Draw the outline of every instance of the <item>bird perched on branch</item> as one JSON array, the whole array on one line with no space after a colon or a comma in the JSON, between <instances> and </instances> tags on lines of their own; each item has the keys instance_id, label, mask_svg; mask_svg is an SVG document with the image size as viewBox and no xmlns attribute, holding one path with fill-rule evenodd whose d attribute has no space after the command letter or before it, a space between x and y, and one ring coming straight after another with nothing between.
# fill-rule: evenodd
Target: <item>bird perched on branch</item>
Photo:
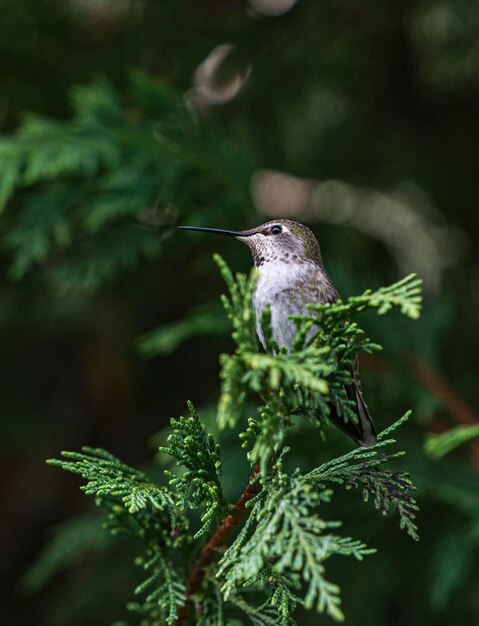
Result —
<instances>
[{"instance_id":1,"label":"bird perched on branch","mask_svg":"<svg viewBox=\"0 0 479 626\"><path fill-rule=\"evenodd\" d=\"M270 306L272 335L278 344L291 349L295 336L295 326L288 316L293 315L315 315L307 308L307 304L318 304L333 303L340 297L324 267L318 241L310 229L302 224L291 220L279 219L245 231L234 231L181 225L181 229L214 233L234 237L245 244L250 248L259 276L253 296L257 332L262 345L266 347L260 322L262 313L266 306ZM376 434L373 422L364 399L356 360L351 371L353 382L345 386L346 396L356 404L357 422L346 421L340 417L333 406L330 416L332 422L362 446L373 446L376 442Z\"/></svg>"}]
</instances>

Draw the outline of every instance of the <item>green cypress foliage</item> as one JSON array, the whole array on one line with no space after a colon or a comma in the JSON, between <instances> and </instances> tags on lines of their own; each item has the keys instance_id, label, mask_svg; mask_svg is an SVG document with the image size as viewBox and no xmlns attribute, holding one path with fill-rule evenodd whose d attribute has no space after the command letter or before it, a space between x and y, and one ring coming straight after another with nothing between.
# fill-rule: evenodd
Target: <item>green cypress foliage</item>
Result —
<instances>
[{"instance_id":1,"label":"green cypress foliage","mask_svg":"<svg viewBox=\"0 0 479 626\"><path fill-rule=\"evenodd\" d=\"M69 95L72 111L71 119L64 121L50 119L37 114L28 114L15 135L0 137L0 214L5 211L5 232L0 233L0 242L11 256L10 277L17 281L39 266L47 267L47 278L63 292L80 288L92 290L132 269L143 259L157 259L164 251L159 233L139 225L138 220L145 212L152 213L159 226L166 227L173 221L176 212L187 207L191 219L201 212L216 213L220 210L230 210L241 219L249 202L248 190L252 167L248 150L212 131L206 133L188 109L182 94L140 71L130 72L128 95L120 94L108 80L99 80L92 84L73 87ZM9 209L15 202L15 211Z\"/></svg>"},{"instance_id":2,"label":"green cypress foliage","mask_svg":"<svg viewBox=\"0 0 479 626\"><path fill-rule=\"evenodd\" d=\"M215 443L213 436L206 434L192 403L188 402L190 417L170 420L174 432L168 438L169 446L159 448L166 454L176 458L178 465L186 470L182 475L176 476L173 472L166 470L165 474L170 477L170 485L175 488L178 498L178 504L183 509L187 508L196 509L204 504L204 512L201 518L202 526L195 534L193 538L197 539L207 532L215 518L219 520L226 509L226 504L219 478L221 471L221 461L219 451L219 444Z\"/></svg>"},{"instance_id":3,"label":"green cypress foliage","mask_svg":"<svg viewBox=\"0 0 479 626\"><path fill-rule=\"evenodd\" d=\"M294 317L297 333L294 350L289 353L273 341L267 312L261 320L271 353L263 353L258 346L251 298L257 276L233 275L223 260L215 257L230 293L222 299L233 329L234 353L221 356L221 390L217 414L219 428L235 428L251 468L251 478L238 502L227 502L221 484L220 444L205 429L193 404L188 403L189 416L172 420L172 431L161 451L176 461L177 469L164 470L170 485L159 485L142 472L127 466L105 450L85 448L81 453L66 452L51 464L80 475L87 483L81 488L108 512L107 528L113 533L135 536L144 548L137 562L145 569L145 581L135 589L140 601L128 605L143 626L194 624L204 625L251 624L258 626L295 624L298 606L326 614L338 622L344 619L339 585L328 578L327 563L330 558L341 556L359 561L376 551L361 540L341 534L341 520L332 520L328 512L335 496L343 489L356 489L383 514L396 513L401 527L414 539L418 538L415 520L417 505L411 494L414 488L407 473L390 469L389 464L404 453L383 451L396 443L391 434L408 419L409 412L379 435L376 447L368 449L357 448L338 458L333 458L306 472L302 467L289 468L288 435L297 425L314 429L319 442L324 434L332 401L340 405L346 418L355 419L341 388L350 378L350 368L358 352L373 352L381 348L366 337L354 318L361 311L373 310L382 315L394 307L415 320L421 311L420 280L410 275L392 286L332 304L312 307L315 317ZM245 410L258 400L257 414L246 419Z\"/></svg>"}]
</instances>

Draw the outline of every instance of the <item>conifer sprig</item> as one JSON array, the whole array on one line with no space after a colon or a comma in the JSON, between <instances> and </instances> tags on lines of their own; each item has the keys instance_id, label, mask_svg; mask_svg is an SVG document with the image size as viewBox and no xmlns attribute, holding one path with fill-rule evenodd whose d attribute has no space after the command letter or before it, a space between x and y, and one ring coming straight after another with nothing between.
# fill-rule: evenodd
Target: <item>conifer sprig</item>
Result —
<instances>
[{"instance_id":1,"label":"conifer sprig","mask_svg":"<svg viewBox=\"0 0 479 626\"><path fill-rule=\"evenodd\" d=\"M350 297L346 302L339 300L333 304L309 305L310 309L320 314L319 319L323 316L335 319L347 319L364 311L368 310L377 309L378 314L382 315L388 312L394 307L398 307L403 314L413 319L418 319L421 313L422 305L422 281L414 274L410 274L399 281L387 287L382 287L374 291L368 289L362 295Z\"/></svg>"},{"instance_id":2,"label":"conifer sprig","mask_svg":"<svg viewBox=\"0 0 479 626\"><path fill-rule=\"evenodd\" d=\"M105 450L84 448L82 453L63 453L63 459L50 462L82 477L87 483L81 488L109 512L107 525L114 534L127 533L144 543L144 554L139 561L148 575L135 592L146 599L128 606L140 616L142 626L159 624L219 626L233 623L230 616L245 615L246 622L258 626L294 625L297 606L325 613L338 622L344 619L339 585L330 580L326 567L330 558L338 556L360 560L376 551L359 539L341 535L341 521L331 519L330 511L340 492L356 488L382 512L397 511L401 527L417 540L415 517L418 507L411 493L414 488L407 473L385 467L404 453L382 451L396 443L391 434L408 419L409 413L381 433L375 448L357 448L304 474L299 467L287 472L284 461L290 432L299 415L306 416L313 425L322 429L333 402L346 418L354 413L341 389L351 378L358 351L370 352L379 349L362 331L353 316L369 308L383 314L395 306L414 319L420 311L419 281L411 276L390 287L326 306L314 307L315 318L294 317L298 333L291 353L274 342L268 310L261 321L269 353L259 351L252 305L255 274L234 276L224 262L216 257L230 294L222 299L233 327L234 353L221 356L221 390L217 418L220 426L236 427L242 420L245 403L259 400L258 415L249 418L244 432L239 434L254 472L235 504L227 501L220 482L221 471L220 446L206 430L192 403L188 403L189 415L172 421L172 432L161 451L176 460L178 471L166 470L170 488L153 483L146 474L129 467ZM195 530L189 511L197 512L201 519L200 529Z\"/></svg>"},{"instance_id":3,"label":"conifer sprig","mask_svg":"<svg viewBox=\"0 0 479 626\"><path fill-rule=\"evenodd\" d=\"M411 494L415 489L409 476L406 472L393 471L383 466L393 460L404 455L404 451L390 454L380 454L381 447L394 444L396 440L384 438L410 417L410 410L399 420L380 435L378 444L374 448L367 450L359 448L345 455L314 469L303 477L305 481L314 484L316 488L323 488L328 482L344 485L346 489L357 488L362 489L363 499L366 503L370 498L377 509L386 514L392 509L398 512L400 519L400 527L406 529L407 533L415 540L419 539L417 526L414 521L419 507Z\"/></svg>"},{"instance_id":4,"label":"conifer sprig","mask_svg":"<svg viewBox=\"0 0 479 626\"><path fill-rule=\"evenodd\" d=\"M166 560L162 551L156 550L151 558L141 559L140 563L149 574L148 578L135 589L135 594L148 594L142 606L143 611L152 611L153 614L159 610L165 615L166 624L171 624L176 620L178 613L178 609L185 605L186 599L186 589L183 581L180 577L178 571Z\"/></svg>"},{"instance_id":5,"label":"conifer sprig","mask_svg":"<svg viewBox=\"0 0 479 626\"><path fill-rule=\"evenodd\" d=\"M48 463L79 475L88 482L80 488L88 495L94 495L100 498L111 497L120 502L131 515L143 509L155 509L170 513L174 512L175 503L174 496L164 487L160 487L150 482L144 473L130 467L105 450L98 448L82 447L82 453L68 452L61 452L65 460L50 459Z\"/></svg>"},{"instance_id":6,"label":"conifer sprig","mask_svg":"<svg viewBox=\"0 0 479 626\"><path fill-rule=\"evenodd\" d=\"M162 237L150 228L136 228L146 213L154 212L156 224L167 228L176 209L187 206L190 218L206 209L213 214L225 205L224 195L218 191L228 186L230 207L240 221L246 213L252 160L246 145L222 137L211 129L207 134L186 105L183 94L140 71L131 71L128 80L128 95L121 94L108 80L97 80L93 84L74 87L70 91L71 117L65 120L54 120L38 114L27 115L16 134L0 138L0 213L6 212L8 227L0 236L2 247L11 256L9 276L18 280L42 264L47 278L62 291L81 288L93 290L134 267L143 259L157 259L163 253ZM18 199L13 207L12 197L16 194Z\"/></svg>"},{"instance_id":7,"label":"conifer sprig","mask_svg":"<svg viewBox=\"0 0 479 626\"><path fill-rule=\"evenodd\" d=\"M51 459L48 463L79 475L88 482L80 488L86 493L95 496L97 505L101 506L109 512L108 520L105 525L113 535L125 534L139 539L145 546L147 557L141 556L138 561L148 573L147 579L134 591L138 594L149 592L143 604L130 603L129 608L145 616L163 615L167 624L172 624L176 618L178 609L186 603L185 589L183 581L184 575L181 569L171 567L167 560L170 553L175 554L181 542L179 538L189 524L178 509L176 496L166 488L156 485L142 472L128 466L113 455L103 449L84 447L81 453L62 452L63 459Z\"/></svg>"},{"instance_id":8,"label":"conifer sprig","mask_svg":"<svg viewBox=\"0 0 479 626\"><path fill-rule=\"evenodd\" d=\"M288 576L299 574L307 588L303 602L306 608L316 607L319 612L325 612L338 621L343 619L340 603L339 587L326 580L324 562L333 555L353 556L360 560L365 556L374 552L359 541L337 535L333 531L340 526L339 522L326 521L317 515L316 510L320 505L330 503L332 490L315 488L296 473L290 476L283 472L281 459L274 466L272 475L264 481L262 490L255 500L249 519L243 530L221 559L217 576L224 578L223 591L226 599L240 587L250 585L269 570L282 577L283 588ZM286 610L283 600L283 615ZM273 594L279 591L275 587ZM288 594L294 593L289 589Z\"/></svg>"},{"instance_id":9,"label":"conifer sprig","mask_svg":"<svg viewBox=\"0 0 479 626\"><path fill-rule=\"evenodd\" d=\"M277 346L272 337L270 313L267 308L263 314L261 324L269 352L258 351L252 300L257 272L252 272L249 279L242 275L235 278L221 257L214 255L226 284L230 297L223 296L222 300L233 327L232 337L236 345L234 354L220 356L222 388L218 406L218 423L220 428L233 427L240 421L245 403L250 396L260 396L266 405L261 409L260 431L249 455L250 463L260 462L263 470L265 460L276 452L288 429L293 423L292 417L299 414L308 418L321 427L326 422L333 404L337 413L346 421L353 421L357 419L354 403L347 398L344 386L351 383L359 352L372 353L382 348L366 336L353 317L367 310L375 310L382 315L396 305L405 314L414 319L421 313L421 280L411 275L390 286L373 292L369 290L345 301L310 307L315 316L290 316L297 329L293 350L289 352L283 347Z\"/></svg>"},{"instance_id":10,"label":"conifer sprig","mask_svg":"<svg viewBox=\"0 0 479 626\"><path fill-rule=\"evenodd\" d=\"M195 534L193 538L197 539L207 532L215 518L224 515L227 503L224 497L219 477L222 470L220 455L219 444L215 443L212 435L206 433L193 404L189 401L188 406L190 416L170 420L173 432L168 438L168 447L159 447L162 452L176 458L178 465L185 469L179 477L169 470L165 470L165 474L170 478L170 485L175 489L178 496L178 503L181 508L188 507L193 510L199 509L200 506L204 505L204 512L201 518L202 526Z\"/></svg>"}]
</instances>

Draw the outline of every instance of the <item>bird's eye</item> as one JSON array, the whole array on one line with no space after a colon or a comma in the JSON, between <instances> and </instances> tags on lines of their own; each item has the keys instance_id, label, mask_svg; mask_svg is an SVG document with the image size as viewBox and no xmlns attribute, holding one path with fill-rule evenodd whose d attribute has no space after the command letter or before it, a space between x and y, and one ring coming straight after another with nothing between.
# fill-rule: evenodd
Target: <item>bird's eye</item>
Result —
<instances>
[{"instance_id":1,"label":"bird's eye","mask_svg":"<svg viewBox=\"0 0 479 626\"><path fill-rule=\"evenodd\" d=\"M281 233L282 231L282 227L279 225L275 225L271 227L271 232L273 235L277 235Z\"/></svg>"}]
</instances>

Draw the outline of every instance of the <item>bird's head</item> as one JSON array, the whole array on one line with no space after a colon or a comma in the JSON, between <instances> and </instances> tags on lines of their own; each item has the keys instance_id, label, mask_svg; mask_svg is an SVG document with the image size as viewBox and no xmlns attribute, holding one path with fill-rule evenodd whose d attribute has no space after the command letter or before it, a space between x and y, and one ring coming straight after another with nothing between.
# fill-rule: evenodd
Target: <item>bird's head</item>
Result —
<instances>
[{"instance_id":1,"label":"bird's head","mask_svg":"<svg viewBox=\"0 0 479 626\"><path fill-rule=\"evenodd\" d=\"M302 224L291 220L277 219L266 223L260 226L244 231L235 231L189 226L179 226L180 229L215 233L234 237L248 246L251 250L256 267L261 267L264 263L277 262L296 264L313 263L322 268L322 262L319 244L311 230Z\"/></svg>"}]
</instances>

